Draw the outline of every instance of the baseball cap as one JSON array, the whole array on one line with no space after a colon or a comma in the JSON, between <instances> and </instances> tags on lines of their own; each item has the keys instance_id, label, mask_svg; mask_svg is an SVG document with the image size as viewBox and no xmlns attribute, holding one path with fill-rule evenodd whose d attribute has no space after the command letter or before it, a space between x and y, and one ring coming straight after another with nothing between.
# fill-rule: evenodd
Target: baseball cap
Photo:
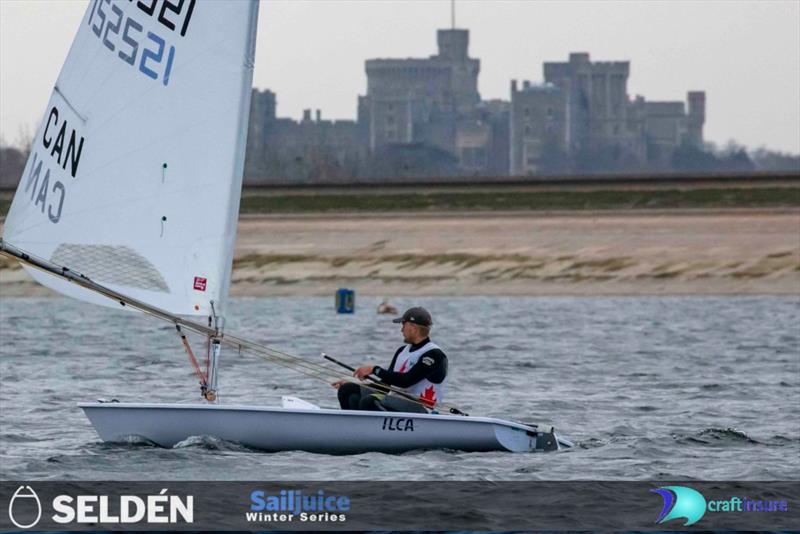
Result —
<instances>
[{"instance_id":1,"label":"baseball cap","mask_svg":"<svg viewBox=\"0 0 800 534\"><path fill-rule=\"evenodd\" d=\"M405 312L402 317L397 318L393 320L393 323L398 323L409 322L423 326L432 326L433 323L431 315L427 310L422 307L412 307Z\"/></svg>"}]
</instances>

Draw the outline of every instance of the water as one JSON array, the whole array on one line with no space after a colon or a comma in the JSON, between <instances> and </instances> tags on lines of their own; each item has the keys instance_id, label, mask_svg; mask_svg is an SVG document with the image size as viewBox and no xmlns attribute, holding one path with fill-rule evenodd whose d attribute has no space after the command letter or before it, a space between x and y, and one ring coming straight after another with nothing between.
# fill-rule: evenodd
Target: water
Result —
<instances>
[{"instance_id":1,"label":"water","mask_svg":"<svg viewBox=\"0 0 800 534\"><path fill-rule=\"evenodd\" d=\"M393 301L400 309L418 303L432 310L436 324L433 338L450 357L449 401L470 413L551 424L579 445L572 450L550 454L467 453L455 451L416 451L400 455L373 453L342 457L297 452L265 453L207 436L192 438L169 450L141 444L103 444L74 403L103 397L131 401L184 401L197 398L197 382L173 328L143 316L91 306L64 299L1 299L0 307L0 478L13 479L347 480L405 480L660 479L753 480L800 479L800 300L795 297L717 297L523 298L471 297L403 299ZM358 312L352 316L336 316L331 298L238 299L232 302L228 329L280 349L317 361L322 350L353 364L373 362L385 365L401 342L398 326L373 313L379 300L358 296ZM324 406L336 406L334 389L253 357L228 352L224 354L221 390L225 402L277 405L281 395L293 394Z\"/></svg>"}]
</instances>

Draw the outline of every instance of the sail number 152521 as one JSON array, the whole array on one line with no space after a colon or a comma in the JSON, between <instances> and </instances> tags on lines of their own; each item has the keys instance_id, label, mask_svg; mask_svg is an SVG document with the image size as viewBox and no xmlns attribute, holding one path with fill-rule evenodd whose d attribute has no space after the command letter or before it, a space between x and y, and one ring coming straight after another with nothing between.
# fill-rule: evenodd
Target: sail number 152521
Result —
<instances>
[{"instance_id":1,"label":"sail number 152521","mask_svg":"<svg viewBox=\"0 0 800 534\"><path fill-rule=\"evenodd\" d=\"M169 84L176 49L171 38L165 38L161 35L172 37L176 32L185 37L193 13L196 0L94 0L88 20L92 32L108 50L117 55L120 59L151 79L160 80L165 87ZM151 31L145 32L143 24L121 7L126 4L135 5L140 16L147 15L155 18L167 33Z\"/></svg>"}]
</instances>

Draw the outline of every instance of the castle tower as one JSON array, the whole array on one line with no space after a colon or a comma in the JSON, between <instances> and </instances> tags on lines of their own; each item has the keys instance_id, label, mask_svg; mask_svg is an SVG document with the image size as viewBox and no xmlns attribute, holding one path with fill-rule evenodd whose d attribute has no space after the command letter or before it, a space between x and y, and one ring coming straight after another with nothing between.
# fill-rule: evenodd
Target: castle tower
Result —
<instances>
[{"instance_id":1,"label":"castle tower","mask_svg":"<svg viewBox=\"0 0 800 534\"><path fill-rule=\"evenodd\" d=\"M452 29L448 30L437 30L438 58L445 59L458 62L467 60L468 56L469 34L469 30L459 29Z\"/></svg>"},{"instance_id":2,"label":"castle tower","mask_svg":"<svg viewBox=\"0 0 800 534\"><path fill-rule=\"evenodd\" d=\"M391 59L368 59L365 64L367 79L367 94L360 102L360 117L364 121L371 150L394 144L424 143L438 147L453 154L457 154L456 124L459 120L471 117L476 112L480 99L478 80L481 61L468 57L469 32L463 28L437 31L438 54L427 58Z\"/></svg>"},{"instance_id":3,"label":"castle tower","mask_svg":"<svg viewBox=\"0 0 800 534\"><path fill-rule=\"evenodd\" d=\"M703 128L705 120L705 91L691 91L687 93L688 107L687 136L687 142L693 146L701 148L704 142L703 135Z\"/></svg>"},{"instance_id":4,"label":"castle tower","mask_svg":"<svg viewBox=\"0 0 800 534\"><path fill-rule=\"evenodd\" d=\"M523 80L522 90L518 89L517 80L511 81L510 139L510 167L511 175L524 175L551 171L559 158L567 153L567 110L565 92L553 84L535 85Z\"/></svg>"}]
</instances>

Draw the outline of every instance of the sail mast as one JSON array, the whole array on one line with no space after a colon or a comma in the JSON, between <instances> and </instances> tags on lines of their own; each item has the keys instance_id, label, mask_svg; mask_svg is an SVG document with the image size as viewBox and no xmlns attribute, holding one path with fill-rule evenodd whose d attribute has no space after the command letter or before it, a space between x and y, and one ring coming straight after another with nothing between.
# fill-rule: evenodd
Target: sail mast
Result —
<instances>
[{"instance_id":1,"label":"sail mast","mask_svg":"<svg viewBox=\"0 0 800 534\"><path fill-rule=\"evenodd\" d=\"M228 260L223 269L218 302L210 301L215 330L220 334L224 329L225 314L231 281L233 258L238 222L250 110L252 90L252 83L255 55L259 1L251 1L248 24L248 38L243 66L244 74L240 79L241 83L237 123L239 127L235 150L235 163L232 170L233 175L230 181L231 192L228 196L229 202L224 233L226 241L223 250ZM210 337L209 395L205 398L214 403L218 400L218 390L219 362L221 351L221 344L218 334Z\"/></svg>"}]
</instances>

